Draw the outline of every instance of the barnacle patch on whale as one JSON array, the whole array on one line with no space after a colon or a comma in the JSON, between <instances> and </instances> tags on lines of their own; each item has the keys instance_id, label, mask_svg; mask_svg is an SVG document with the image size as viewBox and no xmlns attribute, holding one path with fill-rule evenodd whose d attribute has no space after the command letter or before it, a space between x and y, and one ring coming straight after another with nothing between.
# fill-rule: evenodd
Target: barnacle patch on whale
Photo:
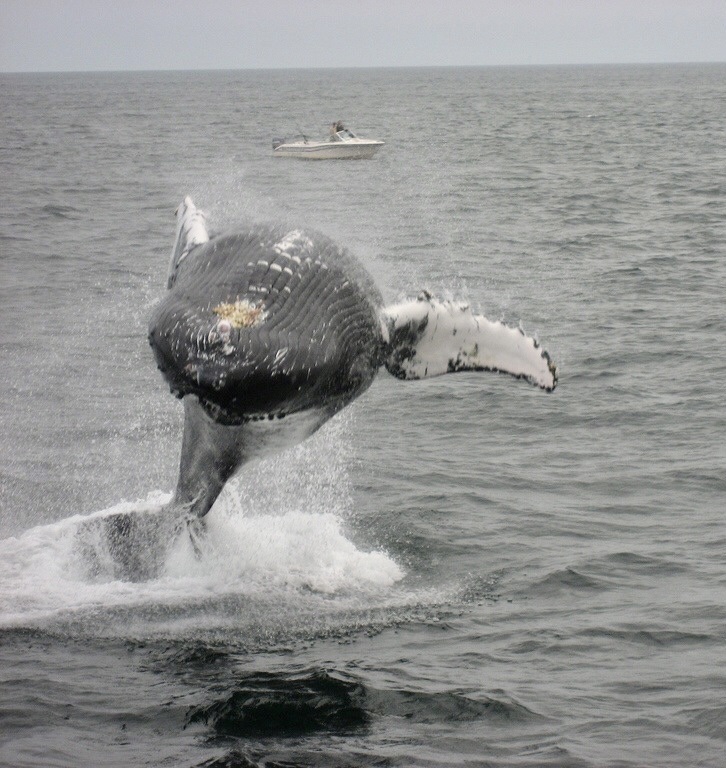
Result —
<instances>
[{"instance_id":1,"label":"barnacle patch on whale","mask_svg":"<svg viewBox=\"0 0 726 768\"><path fill-rule=\"evenodd\" d=\"M244 298L233 303L223 303L215 307L213 311L220 319L228 321L236 329L253 327L260 324L264 321L266 314L260 305L253 304Z\"/></svg>"}]
</instances>

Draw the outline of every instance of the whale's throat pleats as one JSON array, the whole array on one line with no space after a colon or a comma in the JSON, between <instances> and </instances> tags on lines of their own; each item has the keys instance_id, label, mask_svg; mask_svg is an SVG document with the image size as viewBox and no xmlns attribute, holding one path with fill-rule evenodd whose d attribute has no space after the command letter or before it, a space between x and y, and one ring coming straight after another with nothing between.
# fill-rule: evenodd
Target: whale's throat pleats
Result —
<instances>
[{"instance_id":1,"label":"whale's throat pleats","mask_svg":"<svg viewBox=\"0 0 726 768\"><path fill-rule=\"evenodd\" d=\"M350 258L326 237L299 232L260 228L251 231L217 238L193 248L178 267L173 286L152 316L148 336L159 366L175 395L196 395L211 417L220 423L239 424L251 420L281 417L313 407L341 407L371 383L378 366L381 343L377 292L350 277Z\"/></svg>"}]
</instances>

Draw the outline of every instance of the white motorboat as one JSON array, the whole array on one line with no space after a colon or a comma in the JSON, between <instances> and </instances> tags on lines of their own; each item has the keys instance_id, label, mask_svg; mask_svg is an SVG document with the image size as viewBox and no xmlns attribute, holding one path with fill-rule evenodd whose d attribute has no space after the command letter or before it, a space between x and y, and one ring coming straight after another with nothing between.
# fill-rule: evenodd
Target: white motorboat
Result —
<instances>
[{"instance_id":1,"label":"white motorboat","mask_svg":"<svg viewBox=\"0 0 726 768\"><path fill-rule=\"evenodd\" d=\"M332 125L330 138L326 140L311 140L304 136L296 137L292 140L282 139L273 139L273 155L280 157L286 157L310 159L339 159L370 158L384 145L385 141L361 138L338 123Z\"/></svg>"}]
</instances>

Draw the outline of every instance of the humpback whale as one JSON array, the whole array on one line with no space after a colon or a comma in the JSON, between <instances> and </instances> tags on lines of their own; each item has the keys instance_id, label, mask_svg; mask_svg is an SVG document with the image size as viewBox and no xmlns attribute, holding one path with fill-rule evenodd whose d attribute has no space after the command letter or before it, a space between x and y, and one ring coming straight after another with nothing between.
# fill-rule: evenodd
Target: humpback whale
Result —
<instances>
[{"instance_id":1,"label":"humpback whale","mask_svg":"<svg viewBox=\"0 0 726 768\"><path fill-rule=\"evenodd\" d=\"M167 293L150 318L149 339L158 366L173 393L183 400L185 417L179 476L171 506L192 516L204 517L230 477L248 460L306 438L369 387L381 366L398 379L413 380L459 371L494 371L507 373L551 392L557 384L556 366L539 344L520 330L473 313L466 303L438 300L426 291L413 300L386 307L372 278L352 255L319 232L265 225L210 237L205 215L187 196L177 210L177 231L169 269Z\"/></svg>"},{"instance_id":2,"label":"humpback whale","mask_svg":"<svg viewBox=\"0 0 726 768\"><path fill-rule=\"evenodd\" d=\"M207 229L205 214L187 196L176 210L177 229L168 272L167 292L150 317L148 336L155 360L172 393L184 402L184 422L178 483L162 518L191 521L191 531L209 511L228 480L246 462L305 439L370 386L381 367L400 380L414 380L462 371L491 371L505 373L552 392L557 384L556 366L537 341L521 331L473 312L467 303L439 300L425 290L414 299L385 307L379 290L363 266L347 251L319 232L265 224L212 236ZM127 519L115 520L114 537L128 552L145 532Z\"/></svg>"}]
</instances>

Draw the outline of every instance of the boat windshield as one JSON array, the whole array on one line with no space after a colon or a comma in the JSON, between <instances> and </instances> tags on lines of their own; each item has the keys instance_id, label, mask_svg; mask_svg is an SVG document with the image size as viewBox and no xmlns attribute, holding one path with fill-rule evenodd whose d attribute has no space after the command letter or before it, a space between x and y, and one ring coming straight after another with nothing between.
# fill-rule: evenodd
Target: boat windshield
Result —
<instances>
[{"instance_id":1,"label":"boat windshield","mask_svg":"<svg viewBox=\"0 0 726 768\"><path fill-rule=\"evenodd\" d=\"M344 129L335 133L335 141L345 141L352 138L357 138L354 133L346 129Z\"/></svg>"}]
</instances>

